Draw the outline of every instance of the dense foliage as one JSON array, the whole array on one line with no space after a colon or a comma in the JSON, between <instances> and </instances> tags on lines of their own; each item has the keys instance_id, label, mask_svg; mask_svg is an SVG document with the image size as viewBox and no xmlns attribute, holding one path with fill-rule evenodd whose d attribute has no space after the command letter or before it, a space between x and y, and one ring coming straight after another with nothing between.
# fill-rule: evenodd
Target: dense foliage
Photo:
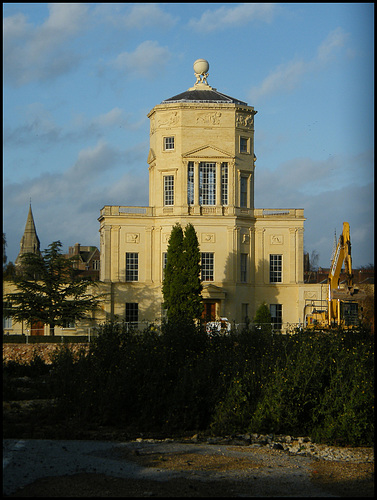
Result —
<instances>
[{"instance_id":1,"label":"dense foliage","mask_svg":"<svg viewBox=\"0 0 377 500\"><path fill-rule=\"evenodd\" d=\"M54 326L65 326L65 324L85 318L88 311L90 311L97 305L98 301L92 294L87 293L87 289L92 283L79 277L73 263L76 257L66 258L61 251L62 244L59 240L50 244L46 250L41 254L28 253L21 256L21 269L15 273L12 280L16 286L16 291L7 295L6 299L10 306L7 310L7 315L13 317L17 322L25 321L30 325L35 322L40 321L50 326L50 334L54 335Z\"/></svg>"},{"instance_id":2,"label":"dense foliage","mask_svg":"<svg viewBox=\"0 0 377 500\"><path fill-rule=\"evenodd\" d=\"M255 329L246 329L242 332L208 337L198 328L185 324L174 326L169 322L158 331L152 327L142 333L129 331L121 324L106 324L90 346L89 352L84 351L75 359L66 345L58 349L53 360L51 379L53 394L61 403L62 418L74 417L83 423L111 424L139 432L179 434L186 431L195 432L201 431L221 435L247 432L300 435L308 435L317 442L341 445L372 445L374 438L374 350L373 337L368 330L318 332L304 331L291 335L263 333Z\"/></svg>"}]
</instances>

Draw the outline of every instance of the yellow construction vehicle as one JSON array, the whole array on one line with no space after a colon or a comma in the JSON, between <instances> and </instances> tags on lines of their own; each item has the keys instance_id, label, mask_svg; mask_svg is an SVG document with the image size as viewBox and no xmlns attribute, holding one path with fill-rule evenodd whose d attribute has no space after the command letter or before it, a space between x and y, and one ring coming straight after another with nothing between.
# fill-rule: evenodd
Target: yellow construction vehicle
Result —
<instances>
[{"instance_id":1,"label":"yellow construction vehicle","mask_svg":"<svg viewBox=\"0 0 377 500\"><path fill-rule=\"evenodd\" d=\"M351 251L350 228L348 222L344 222L342 234L340 235L334 255L332 260L328 278L328 295L326 300L309 300L305 306L305 311L311 307L311 313L305 314L306 324L307 328L332 328L338 326L349 328L355 327L358 323L358 303L355 299L354 295L358 294L359 290L353 286L353 281ZM346 277L346 285L340 288L340 275L343 263Z\"/></svg>"}]
</instances>

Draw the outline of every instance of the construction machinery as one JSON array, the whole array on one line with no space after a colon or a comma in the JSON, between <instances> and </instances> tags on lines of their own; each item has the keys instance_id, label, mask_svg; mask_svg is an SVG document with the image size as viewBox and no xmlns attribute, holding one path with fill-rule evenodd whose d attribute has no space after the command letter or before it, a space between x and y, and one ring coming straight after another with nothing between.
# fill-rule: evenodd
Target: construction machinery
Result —
<instances>
[{"instance_id":1,"label":"construction machinery","mask_svg":"<svg viewBox=\"0 0 377 500\"><path fill-rule=\"evenodd\" d=\"M359 289L355 288L353 282L350 231L350 227L348 222L344 222L342 233L339 238L335 252L333 256L328 277L328 284L327 299L323 300L309 300L305 306L305 313L308 308L313 309L310 313L305 315L307 328L332 328L337 326L345 328L352 328L358 325L358 304L355 295L359 293ZM345 282L344 286L340 287L340 275L343 264L345 273Z\"/></svg>"}]
</instances>

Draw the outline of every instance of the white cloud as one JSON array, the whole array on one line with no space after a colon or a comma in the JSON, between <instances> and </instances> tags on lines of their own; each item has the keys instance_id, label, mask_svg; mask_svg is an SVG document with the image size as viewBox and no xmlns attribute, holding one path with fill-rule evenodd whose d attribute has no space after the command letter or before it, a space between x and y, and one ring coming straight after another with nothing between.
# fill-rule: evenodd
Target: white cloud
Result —
<instances>
[{"instance_id":1,"label":"white cloud","mask_svg":"<svg viewBox=\"0 0 377 500\"><path fill-rule=\"evenodd\" d=\"M118 70L130 76L139 76L151 78L156 76L166 65L170 57L170 53L167 47L162 47L155 41L148 40L143 42L136 48L134 52L124 52L118 55L112 64Z\"/></svg>"},{"instance_id":2,"label":"white cloud","mask_svg":"<svg viewBox=\"0 0 377 500\"><path fill-rule=\"evenodd\" d=\"M3 23L4 29L4 72L5 82L20 86L36 80L48 80L71 70L78 62L79 56L70 50L66 42L81 33L85 25L88 8L85 4L65 3L67 4L48 4L49 16L43 24L36 26L28 23L24 15L18 14L5 18Z\"/></svg>"},{"instance_id":3,"label":"white cloud","mask_svg":"<svg viewBox=\"0 0 377 500\"><path fill-rule=\"evenodd\" d=\"M145 160L145 143L124 152L100 140L95 146L80 151L74 164L65 171L59 174L44 173L39 177L5 185L4 194L4 231L6 235L8 260L15 261L19 251L19 245L25 226L30 197L38 236L41 241L41 248L45 249L52 241L61 240L67 251L69 246L77 242L87 245L99 245L98 233L100 209L105 205L139 205L146 206L148 202L148 170L140 175L140 163ZM121 173L115 171L122 164ZM114 180L109 176L114 173Z\"/></svg>"},{"instance_id":4,"label":"white cloud","mask_svg":"<svg viewBox=\"0 0 377 500\"><path fill-rule=\"evenodd\" d=\"M365 265L373 261L373 213L373 182L371 182L370 168L373 163L373 155L367 152L362 155L347 157L341 155L322 161L315 161L309 158L298 158L281 164L273 171L257 166L255 180L255 208L304 208L305 224L305 250L311 253L312 249L319 252L321 267L328 267L330 263L335 228L339 236L344 220L351 224L351 236L354 266Z\"/></svg>"},{"instance_id":5,"label":"white cloud","mask_svg":"<svg viewBox=\"0 0 377 500\"><path fill-rule=\"evenodd\" d=\"M109 23L118 28L130 30L135 29L140 30L149 27L164 29L172 27L179 20L161 8L161 4L153 3L138 3L133 5L114 3L98 4L94 10L95 16L103 22Z\"/></svg>"},{"instance_id":6,"label":"white cloud","mask_svg":"<svg viewBox=\"0 0 377 500\"><path fill-rule=\"evenodd\" d=\"M280 92L289 92L297 88L305 76L316 71L320 71L326 68L328 63L332 60L338 50L344 46L348 36L341 28L337 28L330 33L318 48L316 56L311 60L307 61L296 59L280 65L267 76L260 85L252 88L249 93L249 98L254 102L262 97Z\"/></svg>"},{"instance_id":7,"label":"white cloud","mask_svg":"<svg viewBox=\"0 0 377 500\"><path fill-rule=\"evenodd\" d=\"M107 112L94 117L90 118L83 114L76 114L69 123L56 124L54 115L40 102L35 102L26 107L24 115L21 121L22 125L12 128L5 123L3 136L4 140L4 147L10 148L14 146L26 145L41 146L50 145L69 141L69 143L77 142L87 139L97 138L106 136L107 132L119 127L127 129L132 129L137 128L140 124L136 123L121 109L116 107Z\"/></svg>"},{"instance_id":8,"label":"white cloud","mask_svg":"<svg viewBox=\"0 0 377 500\"><path fill-rule=\"evenodd\" d=\"M176 20L168 13L162 10L159 4L147 3L148 4L138 3L140 4L133 5L131 9L121 20L125 27L130 28L136 28L141 29L147 26L169 27L175 24Z\"/></svg>"},{"instance_id":9,"label":"white cloud","mask_svg":"<svg viewBox=\"0 0 377 500\"><path fill-rule=\"evenodd\" d=\"M232 27L236 27L241 24L245 24L255 20L259 20L263 22L270 22L272 19L275 12L276 4L268 3L245 3L230 7L222 6L214 10L206 10L202 15L200 19L191 19L188 26L198 31L207 32Z\"/></svg>"},{"instance_id":10,"label":"white cloud","mask_svg":"<svg viewBox=\"0 0 377 500\"><path fill-rule=\"evenodd\" d=\"M318 61L326 63L330 59L332 58L337 49L341 48L344 46L349 35L342 30L343 29L339 27L329 33L327 37L318 48L317 55Z\"/></svg>"}]
</instances>

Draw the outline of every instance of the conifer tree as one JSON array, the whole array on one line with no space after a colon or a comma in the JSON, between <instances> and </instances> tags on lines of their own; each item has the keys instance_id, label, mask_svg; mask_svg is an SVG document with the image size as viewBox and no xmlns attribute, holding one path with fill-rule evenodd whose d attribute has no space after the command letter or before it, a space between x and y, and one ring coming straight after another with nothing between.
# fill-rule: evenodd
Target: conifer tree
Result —
<instances>
[{"instance_id":1,"label":"conifer tree","mask_svg":"<svg viewBox=\"0 0 377 500\"><path fill-rule=\"evenodd\" d=\"M27 253L21 256L21 266L12 280L16 286L16 292L7 294L7 300L11 306L7 313L17 321L25 321L30 325L35 322L40 321L50 326L50 335L54 335L55 326L63 326L68 322L72 322L86 317L86 313L94 308L98 304L98 300L87 292L89 285L94 283L77 276L77 270L73 268L73 261L76 257L67 259L61 252L62 245L59 240L50 244L47 250L39 254Z\"/></svg>"},{"instance_id":2,"label":"conifer tree","mask_svg":"<svg viewBox=\"0 0 377 500\"><path fill-rule=\"evenodd\" d=\"M180 317L183 312L181 309L183 294L182 280L183 262L183 230L178 222L172 229L168 243L166 264L162 289L164 300L163 306L167 311L167 316L170 321Z\"/></svg>"},{"instance_id":3,"label":"conifer tree","mask_svg":"<svg viewBox=\"0 0 377 500\"><path fill-rule=\"evenodd\" d=\"M186 275L186 300L187 314L189 318L198 319L201 317L204 308L201 293L203 288L201 280L201 267L200 263L201 257L199 248L199 244L196 232L193 225L190 222L186 227L184 233L183 247L184 251L184 272Z\"/></svg>"},{"instance_id":4,"label":"conifer tree","mask_svg":"<svg viewBox=\"0 0 377 500\"><path fill-rule=\"evenodd\" d=\"M167 314L168 320L174 322L191 321L196 318L200 318L203 308L201 294L202 286L200 280L200 258L199 245L194 227L190 223L186 228L184 234L179 222L173 228L169 240L167 252L167 260L162 289L164 300L163 306L167 309Z\"/></svg>"}]
</instances>

